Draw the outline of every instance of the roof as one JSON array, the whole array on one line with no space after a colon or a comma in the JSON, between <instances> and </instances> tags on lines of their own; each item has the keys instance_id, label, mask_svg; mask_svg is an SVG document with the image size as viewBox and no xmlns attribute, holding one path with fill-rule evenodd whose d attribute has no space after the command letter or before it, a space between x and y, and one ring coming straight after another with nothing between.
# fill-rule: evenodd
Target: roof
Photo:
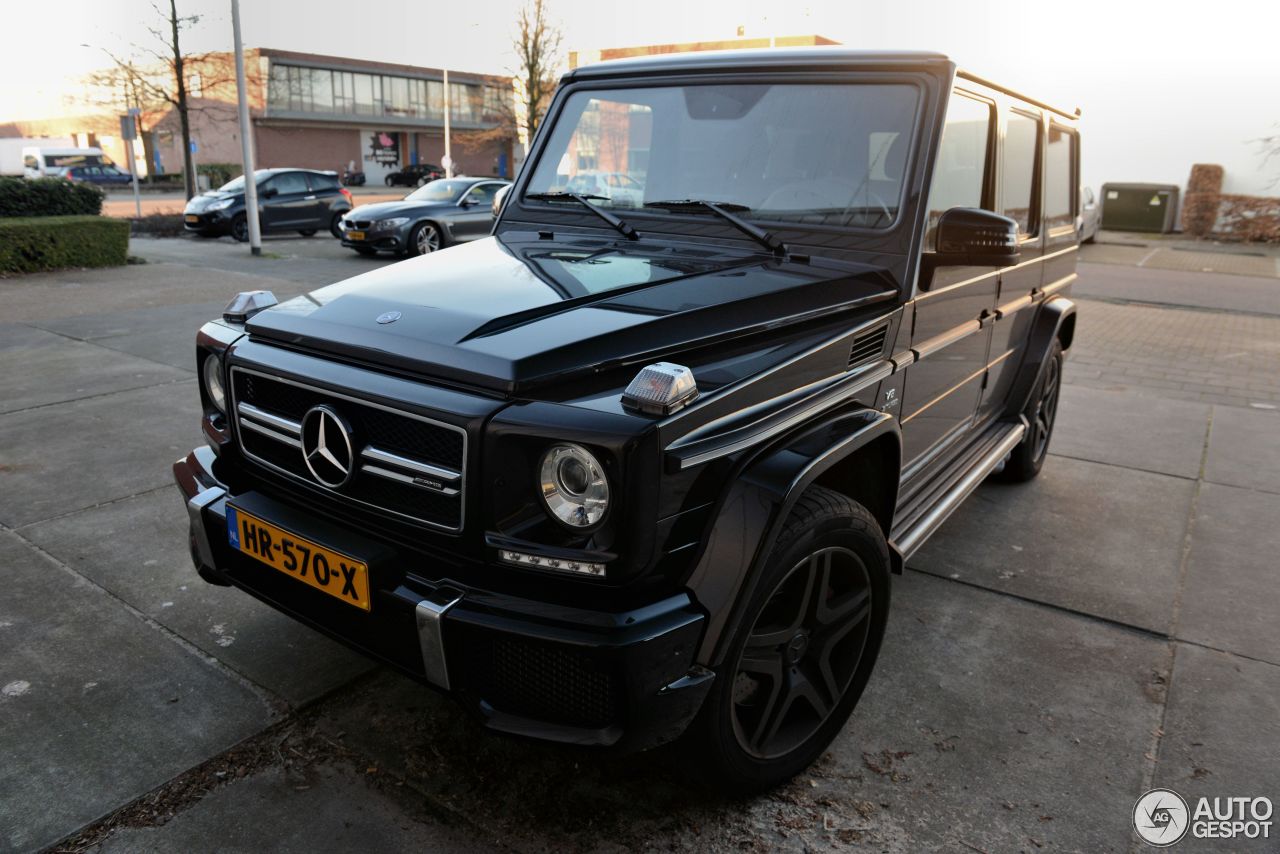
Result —
<instances>
[{"instance_id":1,"label":"roof","mask_svg":"<svg viewBox=\"0 0 1280 854\"><path fill-rule=\"evenodd\" d=\"M938 52L861 50L840 46L816 46L717 51L703 51L659 54L605 61L580 67L569 72L563 78L565 82L647 74L758 69L831 69L854 68L868 69L923 68L954 70L956 66L947 55ZM967 71L956 71L958 77L999 91L1048 110L1068 119L1078 119L1079 109L1071 111L1053 106Z\"/></svg>"},{"instance_id":2,"label":"roof","mask_svg":"<svg viewBox=\"0 0 1280 854\"><path fill-rule=\"evenodd\" d=\"M858 65L871 67L945 65L951 62L945 54L922 51L883 51L861 50L840 46L807 46L801 47L688 52L659 54L606 61L580 67L565 75L565 80L687 70L796 67L805 68Z\"/></svg>"}]
</instances>

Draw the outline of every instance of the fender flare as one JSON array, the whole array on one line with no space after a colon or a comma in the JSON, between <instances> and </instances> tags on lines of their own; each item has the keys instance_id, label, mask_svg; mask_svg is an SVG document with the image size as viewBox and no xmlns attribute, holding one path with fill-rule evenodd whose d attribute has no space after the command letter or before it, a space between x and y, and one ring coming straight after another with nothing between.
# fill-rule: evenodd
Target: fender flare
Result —
<instances>
[{"instance_id":1,"label":"fender flare","mask_svg":"<svg viewBox=\"0 0 1280 854\"><path fill-rule=\"evenodd\" d=\"M880 519L888 540L900 472L901 434L899 422L892 415L870 409L858 409L828 416L776 444L746 462L727 487L709 529L707 542L686 584L696 600L708 611L709 619L696 660L711 667L720 664L725 656L728 639L735 633L789 513L806 489L834 466L874 442L885 442L893 457L890 482L884 485L887 518ZM893 572L901 573L901 560L892 546Z\"/></svg>"},{"instance_id":2,"label":"fender flare","mask_svg":"<svg viewBox=\"0 0 1280 854\"><path fill-rule=\"evenodd\" d=\"M1069 351L1073 340L1075 326L1076 304L1067 297L1059 296L1048 300L1039 309L1026 346L1026 354L1008 398L1008 413L1015 414L1023 412L1036 385L1055 340L1062 339L1064 354Z\"/></svg>"}]
</instances>

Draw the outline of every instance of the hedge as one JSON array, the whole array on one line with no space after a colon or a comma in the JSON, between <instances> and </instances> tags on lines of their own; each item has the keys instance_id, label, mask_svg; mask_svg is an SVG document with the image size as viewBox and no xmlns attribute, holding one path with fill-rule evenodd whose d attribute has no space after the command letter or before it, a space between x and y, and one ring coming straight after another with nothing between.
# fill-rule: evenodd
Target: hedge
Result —
<instances>
[{"instance_id":1,"label":"hedge","mask_svg":"<svg viewBox=\"0 0 1280 854\"><path fill-rule=\"evenodd\" d=\"M73 183L61 178L42 178L34 179L12 178L0 178L0 217L32 217L94 215L100 215L105 194L99 187L81 183Z\"/></svg>"},{"instance_id":2,"label":"hedge","mask_svg":"<svg viewBox=\"0 0 1280 854\"><path fill-rule=\"evenodd\" d=\"M98 267L122 265L126 263L130 228L127 220L96 216L50 216L46 217L0 218L0 274L25 273L71 267Z\"/></svg>"}]
</instances>

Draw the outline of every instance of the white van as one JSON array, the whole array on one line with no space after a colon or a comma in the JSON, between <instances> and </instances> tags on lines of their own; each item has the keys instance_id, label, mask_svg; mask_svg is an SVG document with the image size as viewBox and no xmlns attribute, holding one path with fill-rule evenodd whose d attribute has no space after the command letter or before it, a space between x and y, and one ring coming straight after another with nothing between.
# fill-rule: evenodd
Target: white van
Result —
<instances>
[{"instance_id":1,"label":"white van","mask_svg":"<svg viewBox=\"0 0 1280 854\"><path fill-rule=\"evenodd\" d=\"M23 147L23 173L26 178L51 177L62 177L68 168L79 166L90 166L113 165L113 161L99 148L49 147L36 146Z\"/></svg>"}]
</instances>

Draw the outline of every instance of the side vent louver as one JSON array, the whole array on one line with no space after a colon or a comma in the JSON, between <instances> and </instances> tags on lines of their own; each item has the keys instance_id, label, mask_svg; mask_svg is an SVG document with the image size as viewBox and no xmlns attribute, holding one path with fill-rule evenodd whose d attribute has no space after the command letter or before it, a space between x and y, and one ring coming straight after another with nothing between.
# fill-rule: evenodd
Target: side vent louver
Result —
<instances>
[{"instance_id":1,"label":"side vent louver","mask_svg":"<svg viewBox=\"0 0 1280 854\"><path fill-rule=\"evenodd\" d=\"M884 349L888 326L882 325L859 335L852 341L848 362L848 369L853 369L878 360Z\"/></svg>"}]
</instances>

